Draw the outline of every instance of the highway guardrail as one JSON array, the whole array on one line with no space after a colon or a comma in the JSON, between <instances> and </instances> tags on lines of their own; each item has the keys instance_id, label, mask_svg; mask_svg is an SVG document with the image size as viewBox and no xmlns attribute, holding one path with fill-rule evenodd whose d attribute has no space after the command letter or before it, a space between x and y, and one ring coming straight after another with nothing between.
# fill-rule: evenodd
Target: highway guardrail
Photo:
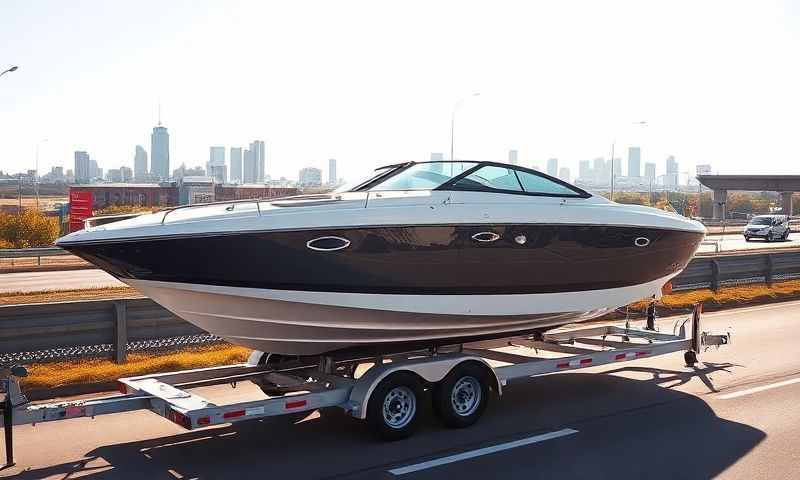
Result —
<instances>
[{"instance_id":1,"label":"highway guardrail","mask_svg":"<svg viewBox=\"0 0 800 480\"><path fill-rule=\"evenodd\" d=\"M133 299L79 301L24 305L0 306L0 363L55 360L73 357L98 356L111 357L117 362L125 362L128 351L175 348L175 346L219 340L176 316L147 297ZM717 290L722 286L752 283L770 283L774 281L800 278L800 250L762 253L748 253L699 257L695 257L683 272L673 280L673 290L678 291L706 288Z\"/></svg>"}]
</instances>

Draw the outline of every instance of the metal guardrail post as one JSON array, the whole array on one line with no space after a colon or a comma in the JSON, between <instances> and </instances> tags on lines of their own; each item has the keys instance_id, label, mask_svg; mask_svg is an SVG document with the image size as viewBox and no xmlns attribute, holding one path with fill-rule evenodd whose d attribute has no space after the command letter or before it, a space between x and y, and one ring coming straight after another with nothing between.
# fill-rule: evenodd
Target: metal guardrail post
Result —
<instances>
[{"instance_id":1,"label":"metal guardrail post","mask_svg":"<svg viewBox=\"0 0 800 480\"><path fill-rule=\"evenodd\" d=\"M766 268L765 273L765 282L769 285L773 285L774 269L774 264L772 256L769 254L765 254L765 264Z\"/></svg>"},{"instance_id":2,"label":"metal guardrail post","mask_svg":"<svg viewBox=\"0 0 800 480\"><path fill-rule=\"evenodd\" d=\"M4 468L12 467L15 463L13 457L13 407L11 401L11 396L10 392L6 392L6 397L1 406L3 417L5 444L5 450L6 462Z\"/></svg>"},{"instance_id":3,"label":"metal guardrail post","mask_svg":"<svg viewBox=\"0 0 800 480\"><path fill-rule=\"evenodd\" d=\"M117 363L125 363L127 359L127 345L128 341L127 336L127 302L124 300L115 301L115 324L114 361Z\"/></svg>"},{"instance_id":4,"label":"metal guardrail post","mask_svg":"<svg viewBox=\"0 0 800 480\"><path fill-rule=\"evenodd\" d=\"M711 271L711 277L710 284L711 290L715 292L719 291L720 285L720 268L718 260L714 259L710 261Z\"/></svg>"}]
</instances>

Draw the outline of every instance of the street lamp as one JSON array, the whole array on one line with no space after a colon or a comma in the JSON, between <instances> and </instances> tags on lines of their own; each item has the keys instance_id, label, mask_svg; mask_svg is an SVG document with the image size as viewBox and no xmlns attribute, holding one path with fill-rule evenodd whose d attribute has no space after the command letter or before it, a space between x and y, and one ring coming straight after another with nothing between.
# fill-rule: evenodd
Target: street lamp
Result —
<instances>
[{"instance_id":1,"label":"street lamp","mask_svg":"<svg viewBox=\"0 0 800 480\"><path fill-rule=\"evenodd\" d=\"M13 66L9 68L1 72L0 71L0 76L1 76L7 73L16 71L18 68L18 66Z\"/></svg>"},{"instance_id":2,"label":"street lamp","mask_svg":"<svg viewBox=\"0 0 800 480\"><path fill-rule=\"evenodd\" d=\"M465 97L458 100L454 105L452 110L451 119L451 138L450 161L454 160L454 133L455 115L457 110L464 102L469 97ZM470 95L473 97L479 96L481 94L477 92Z\"/></svg>"},{"instance_id":3,"label":"street lamp","mask_svg":"<svg viewBox=\"0 0 800 480\"><path fill-rule=\"evenodd\" d=\"M614 184L615 176L614 167L614 163L615 147L616 139L612 140L611 159L611 175L610 196L610 200L613 201L614 195ZM639 121L630 123L633 125L647 125L647 121Z\"/></svg>"}]
</instances>

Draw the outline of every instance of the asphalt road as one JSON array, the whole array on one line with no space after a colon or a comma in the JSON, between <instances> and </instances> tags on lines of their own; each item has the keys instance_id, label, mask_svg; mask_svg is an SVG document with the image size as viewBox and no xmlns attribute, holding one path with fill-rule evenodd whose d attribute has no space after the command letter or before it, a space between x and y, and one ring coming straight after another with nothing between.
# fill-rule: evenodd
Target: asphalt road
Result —
<instances>
[{"instance_id":1,"label":"asphalt road","mask_svg":"<svg viewBox=\"0 0 800 480\"><path fill-rule=\"evenodd\" d=\"M743 235L736 235L732 234L724 235L710 235L706 237L706 241L717 241L719 245L719 251L725 252L741 250L755 250L779 248L797 248L800 244L800 233L791 233L788 239L784 241L767 242L763 240L756 239L749 242L745 241ZM699 253L714 253L716 248L712 245L700 245Z\"/></svg>"},{"instance_id":2,"label":"asphalt road","mask_svg":"<svg viewBox=\"0 0 800 480\"><path fill-rule=\"evenodd\" d=\"M258 478L424 479L429 478L616 478L731 478L735 479L800 478L800 349L800 301L704 315L704 330L733 331L733 345L701 354L702 363L694 368L684 367L681 353L627 363L547 376L508 386L503 397L491 404L478 424L465 430L449 430L437 424L428 410L423 425L412 439L387 444L373 439L364 424L336 409L322 411L295 423L285 417L188 432L147 411L16 427L17 466L0 473L22 479L57 478L119 479ZM201 394L218 403L237 400L254 391L241 383L237 389L207 386ZM661 330L671 330L671 320L661 321Z\"/></svg>"}]
</instances>

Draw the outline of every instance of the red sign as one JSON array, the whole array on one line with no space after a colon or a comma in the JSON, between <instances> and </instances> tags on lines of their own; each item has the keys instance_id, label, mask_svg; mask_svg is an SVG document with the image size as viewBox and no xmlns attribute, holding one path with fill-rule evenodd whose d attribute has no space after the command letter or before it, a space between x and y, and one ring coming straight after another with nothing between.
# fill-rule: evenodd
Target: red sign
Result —
<instances>
[{"instance_id":1,"label":"red sign","mask_svg":"<svg viewBox=\"0 0 800 480\"><path fill-rule=\"evenodd\" d=\"M84 220L88 218L92 217L92 192L86 191L70 191L70 232L74 232L84 228Z\"/></svg>"}]
</instances>

